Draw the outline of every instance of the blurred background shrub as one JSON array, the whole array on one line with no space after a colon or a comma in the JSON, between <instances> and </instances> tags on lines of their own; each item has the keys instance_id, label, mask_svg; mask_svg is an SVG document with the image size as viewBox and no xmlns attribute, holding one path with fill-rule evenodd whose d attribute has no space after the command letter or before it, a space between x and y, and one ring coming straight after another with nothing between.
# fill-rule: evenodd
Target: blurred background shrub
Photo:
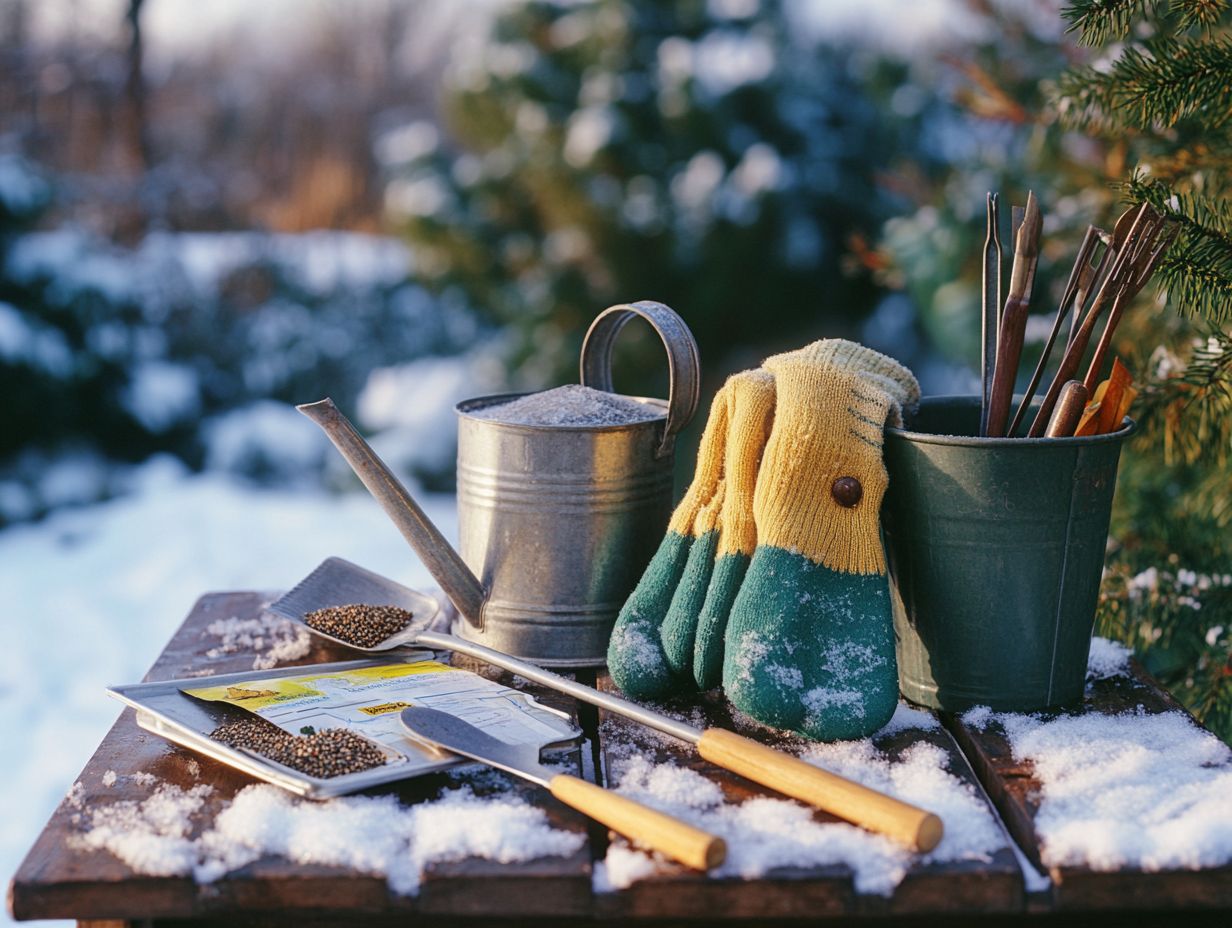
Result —
<instances>
[{"instance_id":1,"label":"blurred background shrub","mask_svg":"<svg viewBox=\"0 0 1232 928\"><path fill-rule=\"evenodd\" d=\"M531 387L573 376L581 336L598 307L649 295L684 312L712 368L757 362L768 345L796 343L824 332L854 334L876 297L868 275L843 274L842 259L851 238L870 239L891 210L892 196L875 179L902 150L851 55L831 46L799 41L780 3L601 0L588 4L526 3L503 9L488 32L466 35L443 75L443 126L417 123L389 135L381 149L392 177L386 200L409 234L423 276L441 290L460 292L477 312L510 330L509 359L517 382Z\"/></svg>"}]
</instances>

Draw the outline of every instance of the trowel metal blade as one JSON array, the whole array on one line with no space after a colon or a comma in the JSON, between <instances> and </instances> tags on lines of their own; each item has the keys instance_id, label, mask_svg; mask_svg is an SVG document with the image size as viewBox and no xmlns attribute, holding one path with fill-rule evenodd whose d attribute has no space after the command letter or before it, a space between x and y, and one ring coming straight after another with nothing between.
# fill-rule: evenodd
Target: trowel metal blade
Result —
<instances>
[{"instance_id":1,"label":"trowel metal blade","mask_svg":"<svg viewBox=\"0 0 1232 928\"><path fill-rule=\"evenodd\" d=\"M402 710L401 721L413 738L455 754L475 760L535 782L547 787L557 772L540 764L539 748L532 745L513 745L502 742L460 718L445 712L421 706L416 706Z\"/></svg>"}]
</instances>

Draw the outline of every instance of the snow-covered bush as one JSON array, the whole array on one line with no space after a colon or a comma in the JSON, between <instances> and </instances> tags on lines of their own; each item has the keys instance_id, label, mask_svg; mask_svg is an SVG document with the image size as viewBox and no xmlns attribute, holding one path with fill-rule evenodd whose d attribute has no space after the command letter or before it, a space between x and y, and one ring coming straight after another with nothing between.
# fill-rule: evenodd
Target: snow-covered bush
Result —
<instances>
[{"instance_id":1,"label":"snow-covered bush","mask_svg":"<svg viewBox=\"0 0 1232 928\"><path fill-rule=\"evenodd\" d=\"M154 233L131 249L108 243L71 224L47 232L28 228L49 199L47 181L19 162L0 162L0 389L6 398L0 420L0 523L35 516L58 504L110 496L117 481L104 475L66 495L49 476L50 463L67 454L75 461L130 463L167 451L189 464L234 470L259 479L284 481L320 468L322 443L306 419L301 428L290 405L331 395L347 410L354 406L372 371L473 346L482 334L471 315L446 297L436 298L414 282L408 248L396 239L330 231L287 236L256 233ZM453 468L438 454L417 462L431 479ZM430 408L434 399L411 383L404 402Z\"/></svg>"},{"instance_id":2,"label":"snow-covered bush","mask_svg":"<svg viewBox=\"0 0 1232 928\"><path fill-rule=\"evenodd\" d=\"M262 481L292 483L320 470L329 450L329 442L323 432L295 410L292 405L271 400L258 400L248 405L216 416L203 425L202 435L206 448L205 463L206 469L242 474Z\"/></svg>"}]
</instances>

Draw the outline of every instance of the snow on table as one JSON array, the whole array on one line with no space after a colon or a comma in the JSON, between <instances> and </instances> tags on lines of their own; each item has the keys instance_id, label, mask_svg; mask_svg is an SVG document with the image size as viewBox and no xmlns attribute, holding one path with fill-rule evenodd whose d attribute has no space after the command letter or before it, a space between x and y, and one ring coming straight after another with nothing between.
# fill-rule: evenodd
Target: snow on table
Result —
<instances>
[{"instance_id":1,"label":"snow on table","mask_svg":"<svg viewBox=\"0 0 1232 928\"><path fill-rule=\"evenodd\" d=\"M466 787L446 791L437 799L406 806L396 796L352 797L319 802L296 799L274 785L249 785L221 807L200 833L193 834L213 788L203 784L186 789L155 779L147 799L119 801L80 809L82 832L72 840L78 848L110 852L137 874L153 876L189 876L206 885L269 855L297 864L321 864L385 878L393 893L416 895L426 868L439 863L481 858L507 864L575 854L586 843L584 834L552 828L545 812L510 791L479 797Z\"/></svg>"},{"instance_id":2,"label":"snow on table","mask_svg":"<svg viewBox=\"0 0 1232 928\"><path fill-rule=\"evenodd\" d=\"M1053 903L1071 908L1228 905L1232 892L1232 749L1200 726L1135 663L1125 647L1094 638L1083 706L1065 711L1029 714L993 712L985 707L970 710L957 719L953 730L968 757L997 788L994 798L1007 826L1034 862L1048 870L1055 885Z\"/></svg>"},{"instance_id":3,"label":"snow on table","mask_svg":"<svg viewBox=\"0 0 1232 928\"><path fill-rule=\"evenodd\" d=\"M365 493L331 495L321 491L288 492L259 489L222 474L187 475L176 462L157 459L144 467L133 495L98 505L61 511L40 522L0 531L0 586L6 597L5 647L0 650L0 734L6 745L5 779L0 794L0 872L10 875L120 710L105 694L106 685L139 681L198 596L209 589L287 589L330 555L342 556L412 587L434 585L387 518ZM255 616L244 627L222 615L207 645L221 650L248 648L245 670L259 660L287 659L303 643L274 626L264 630ZM453 497L425 496L419 502L447 536L456 534L456 511Z\"/></svg>"},{"instance_id":4,"label":"snow on table","mask_svg":"<svg viewBox=\"0 0 1232 928\"><path fill-rule=\"evenodd\" d=\"M1034 819L1042 864L1050 868L1078 866L1106 872L1131 868L1149 872L1220 867L1232 861L1232 749L1177 708L1159 712L1159 706L1134 705L1132 699L1119 711L1043 714L995 713L982 706L962 715L964 725L983 732L993 726L1004 736L1016 762L1029 763L1038 788L1038 807ZM1093 643L1087 678L1092 681L1130 680L1129 648L1098 638Z\"/></svg>"},{"instance_id":5,"label":"snow on table","mask_svg":"<svg viewBox=\"0 0 1232 928\"><path fill-rule=\"evenodd\" d=\"M886 727L869 739L820 745L773 732L739 713L730 713L712 698L696 707L658 707L697 726L724 725L797 755L815 765L939 814L945 824L945 836L933 852L917 854L891 839L838 820L695 759L681 743L614 717L606 720L601 729L608 778L619 792L722 836L728 844L727 862L709 874L710 893L680 868L616 839L595 872L595 888L602 893L650 893L660 906L669 890L681 897L681 911L699 905L721 909L725 881L775 879L807 880L810 887L827 884L840 895L849 884L860 897L893 897L909 874L924 880L929 873L954 881L963 869L978 868L986 879L990 911L1021 900L1022 876L1004 831L950 738L932 714L902 704Z\"/></svg>"}]
</instances>

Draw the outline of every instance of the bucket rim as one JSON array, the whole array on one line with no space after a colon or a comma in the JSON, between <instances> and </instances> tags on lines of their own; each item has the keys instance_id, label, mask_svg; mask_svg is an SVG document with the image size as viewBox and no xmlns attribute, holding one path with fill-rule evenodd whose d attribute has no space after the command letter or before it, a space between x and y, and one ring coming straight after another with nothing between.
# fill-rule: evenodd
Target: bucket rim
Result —
<instances>
[{"instance_id":1,"label":"bucket rim","mask_svg":"<svg viewBox=\"0 0 1232 928\"><path fill-rule=\"evenodd\" d=\"M526 391L484 395L463 400L454 405L454 412L459 418L514 432L559 432L563 431L596 433L625 431L659 425L667 420L669 406L668 401L661 398L615 394L660 409L661 415L632 422L601 425L571 424L535 424L506 422L496 419L480 417L472 414L478 410L510 402L542 391Z\"/></svg>"},{"instance_id":2,"label":"bucket rim","mask_svg":"<svg viewBox=\"0 0 1232 928\"><path fill-rule=\"evenodd\" d=\"M1121 428L1113 432L1090 436L1042 437L992 437L949 435L918 431L904 427L885 427L885 435L916 444L968 447L1060 448L1122 442L1135 432L1138 424L1131 417L1124 416ZM919 405L979 406L980 396L971 394L945 394L923 397ZM1011 406L1017 406L1022 396L1016 394Z\"/></svg>"}]
</instances>

